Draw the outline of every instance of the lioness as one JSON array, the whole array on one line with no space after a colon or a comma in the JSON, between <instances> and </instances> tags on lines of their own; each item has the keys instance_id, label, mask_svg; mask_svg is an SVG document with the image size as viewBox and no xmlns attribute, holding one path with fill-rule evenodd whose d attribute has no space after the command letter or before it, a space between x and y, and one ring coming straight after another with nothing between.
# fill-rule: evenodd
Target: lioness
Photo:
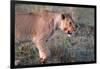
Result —
<instances>
[{"instance_id":1,"label":"lioness","mask_svg":"<svg viewBox=\"0 0 100 69\"><path fill-rule=\"evenodd\" d=\"M46 42L54 32L55 31L58 29L60 29L67 34L70 35L75 31L75 29L72 17L68 14L58 13L59 12L46 11L42 11L44 12L34 13L16 13L15 16L15 38L18 40L25 40L30 39L35 43L37 48L39 52L40 62L43 64L47 59L50 55L50 52L47 46L45 46Z\"/></svg>"}]
</instances>

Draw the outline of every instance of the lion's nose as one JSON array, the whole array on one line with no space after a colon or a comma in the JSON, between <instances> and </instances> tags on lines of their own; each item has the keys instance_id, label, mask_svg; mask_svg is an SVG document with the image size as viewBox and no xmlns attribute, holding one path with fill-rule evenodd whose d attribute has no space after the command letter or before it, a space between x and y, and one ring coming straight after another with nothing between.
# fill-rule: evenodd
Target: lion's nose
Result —
<instances>
[{"instance_id":1,"label":"lion's nose","mask_svg":"<svg viewBox=\"0 0 100 69\"><path fill-rule=\"evenodd\" d=\"M72 34L72 32L68 31L68 34Z\"/></svg>"}]
</instances>

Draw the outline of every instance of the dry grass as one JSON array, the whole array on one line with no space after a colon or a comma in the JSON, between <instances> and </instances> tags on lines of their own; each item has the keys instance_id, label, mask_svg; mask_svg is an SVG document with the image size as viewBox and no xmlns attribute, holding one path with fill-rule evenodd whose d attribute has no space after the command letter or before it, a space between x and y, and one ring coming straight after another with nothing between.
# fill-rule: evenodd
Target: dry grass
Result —
<instances>
[{"instance_id":1,"label":"dry grass","mask_svg":"<svg viewBox=\"0 0 100 69\"><path fill-rule=\"evenodd\" d=\"M90 8L86 9L88 8L74 8L77 9L73 12L75 12L75 17L77 17L75 21L77 28L77 30L73 37L69 38L64 34L58 30L58 31L55 32L55 33L47 43L47 46L50 48L51 54L52 57L49 58L47 62L47 64L50 63L64 63L79 62L94 61L95 54L94 53L94 46L95 48L94 43L94 10ZM34 44L30 40L29 42L25 42L15 43L15 58L18 62L16 64L18 63L18 65L30 65L39 64L38 59L39 61L38 51ZM50 8L48 9L51 10L55 10L55 8L59 10L58 11L66 12L68 10L65 10L66 7L58 9L58 7L54 7L50 6L52 7L45 6L45 7L43 6L39 7L41 6L37 6L29 5L31 6L25 5L17 5L16 8L16 12L21 11L34 11L46 9ZM39 9L40 8L42 9Z\"/></svg>"}]
</instances>

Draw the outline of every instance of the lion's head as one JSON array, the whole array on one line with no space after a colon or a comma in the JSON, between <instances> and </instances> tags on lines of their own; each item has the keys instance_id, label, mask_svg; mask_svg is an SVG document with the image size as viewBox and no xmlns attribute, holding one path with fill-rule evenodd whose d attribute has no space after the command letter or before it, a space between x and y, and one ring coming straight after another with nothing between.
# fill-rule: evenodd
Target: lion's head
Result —
<instances>
[{"instance_id":1,"label":"lion's head","mask_svg":"<svg viewBox=\"0 0 100 69\"><path fill-rule=\"evenodd\" d=\"M68 34L69 37L75 30L74 22L72 18L69 14L62 14L61 17L61 22L59 23L59 27L63 32Z\"/></svg>"}]
</instances>

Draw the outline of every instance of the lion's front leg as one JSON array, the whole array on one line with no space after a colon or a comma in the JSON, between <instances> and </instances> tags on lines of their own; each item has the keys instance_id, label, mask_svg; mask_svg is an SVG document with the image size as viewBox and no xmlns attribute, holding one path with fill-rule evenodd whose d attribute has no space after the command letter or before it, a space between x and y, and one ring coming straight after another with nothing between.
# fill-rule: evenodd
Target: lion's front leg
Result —
<instances>
[{"instance_id":1,"label":"lion's front leg","mask_svg":"<svg viewBox=\"0 0 100 69\"><path fill-rule=\"evenodd\" d=\"M40 61L41 64L44 64L50 55L50 51L46 45L46 41L42 40L39 41L35 43L37 48L38 48Z\"/></svg>"}]
</instances>

